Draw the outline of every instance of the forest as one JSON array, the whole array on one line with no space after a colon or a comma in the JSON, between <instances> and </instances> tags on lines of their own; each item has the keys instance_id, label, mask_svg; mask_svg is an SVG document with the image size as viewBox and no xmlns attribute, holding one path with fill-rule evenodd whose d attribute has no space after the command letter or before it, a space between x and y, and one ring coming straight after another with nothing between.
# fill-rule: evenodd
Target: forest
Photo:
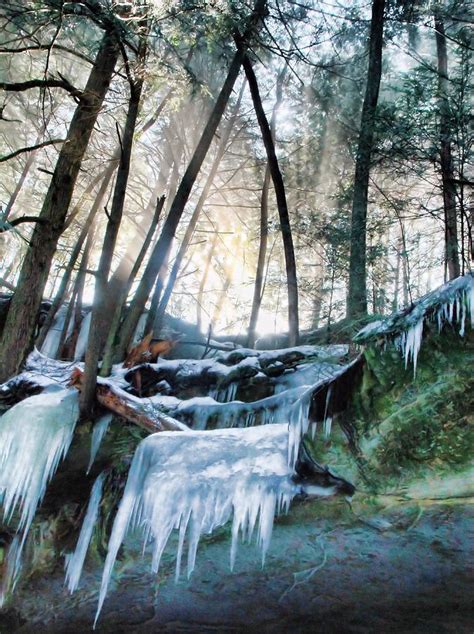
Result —
<instances>
[{"instance_id":1,"label":"forest","mask_svg":"<svg viewBox=\"0 0 474 634\"><path fill-rule=\"evenodd\" d=\"M474 375L474 144L472 75L474 9L467 0L80 0L2 0L0 16L0 632L240 632L471 632L474 619L467 561L474 555Z\"/></svg>"}]
</instances>

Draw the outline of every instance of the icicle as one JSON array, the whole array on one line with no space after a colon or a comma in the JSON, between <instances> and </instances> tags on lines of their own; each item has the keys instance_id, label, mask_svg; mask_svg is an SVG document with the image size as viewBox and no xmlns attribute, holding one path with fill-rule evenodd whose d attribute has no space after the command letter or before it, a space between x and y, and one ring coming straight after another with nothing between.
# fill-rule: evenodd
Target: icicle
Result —
<instances>
[{"instance_id":1,"label":"icicle","mask_svg":"<svg viewBox=\"0 0 474 634\"><path fill-rule=\"evenodd\" d=\"M466 291L466 304L468 308L470 313L471 322L471 328L474 328L474 277L470 286Z\"/></svg>"},{"instance_id":2,"label":"icicle","mask_svg":"<svg viewBox=\"0 0 474 634\"><path fill-rule=\"evenodd\" d=\"M165 432L150 436L140 443L134 457L125 489L112 529L102 580L96 621L103 605L117 553L129 528L141 528L145 542L151 535L154 540L153 546L152 569L158 571L162 554L173 529L179 530L176 572L178 576L186 536L188 545L187 571L189 576L193 570L200 536L224 524L233 516L230 560L232 568L235 559L239 535L249 539L258 521L258 543L264 556L269 545L275 511L279 508L287 508L299 489L291 480L292 471L288 465L288 431L286 425L273 425L265 427L174 433Z\"/></svg>"},{"instance_id":3,"label":"icicle","mask_svg":"<svg viewBox=\"0 0 474 634\"><path fill-rule=\"evenodd\" d=\"M2 576L0 580L0 610L4 604L9 592L13 590L18 579L21 568L21 540L20 535L15 535L8 549L6 560L2 565Z\"/></svg>"},{"instance_id":4,"label":"icicle","mask_svg":"<svg viewBox=\"0 0 474 634\"><path fill-rule=\"evenodd\" d=\"M107 432L109 425L113 417L113 414L106 414L99 419L94 426L92 434L91 441L90 457L89 462L86 473L88 474L94 462L100 447L102 441L104 437Z\"/></svg>"},{"instance_id":5,"label":"icicle","mask_svg":"<svg viewBox=\"0 0 474 634\"><path fill-rule=\"evenodd\" d=\"M423 329L423 318L410 328L406 334L406 338L404 350L405 364L407 368L409 359L413 360L414 374L416 376L417 358L421 345Z\"/></svg>"},{"instance_id":6,"label":"icicle","mask_svg":"<svg viewBox=\"0 0 474 634\"><path fill-rule=\"evenodd\" d=\"M39 394L25 399L6 412L0 420L0 495L5 517L8 522L17 508L21 512L17 531L21 537L11 574L15 579L21 564L21 553L38 505L44 495L48 483L55 472L60 460L64 458L70 446L78 414L78 395L76 390L72 389Z\"/></svg>"},{"instance_id":7,"label":"icicle","mask_svg":"<svg viewBox=\"0 0 474 634\"><path fill-rule=\"evenodd\" d=\"M330 410L331 399L332 397L333 386L332 384L328 387L326 396L325 409L323 423L323 432L325 437L328 438L330 434L332 423L332 415L327 415Z\"/></svg>"},{"instance_id":8,"label":"icicle","mask_svg":"<svg viewBox=\"0 0 474 634\"><path fill-rule=\"evenodd\" d=\"M29 529L37 507L45 492L47 484L54 473L60 460L65 456L71 442L78 413L78 395L76 390L72 389L36 395L23 400L6 412L0 420L0 490L3 494L4 515L8 519L18 506L21 512L19 528L25 531Z\"/></svg>"},{"instance_id":9,"label":"icicle","mask_svg":"<svg viewBox=\"0 0 474 634\"><path fill-rule=\"evenodd\" d=\"M79 361L84 358L87 346L89 334L92 312L89 312L82 320L78 337L76 344L74 355L74 360Z\"/></svg>"},{"instance_id":10,"label":"icicle","mask_svg":"<svg viewBox=\"0 0 474 634\"><path fill-rule=\"evenodd\" d=\"M101 473L96 479L92 488L88 505L75 551L66 555L65 567L66 573L66 582L69 592L72 593L77 589L81 575L85 559L96 522L101 499L104 479L104 473Z\"/></svg>"},{"instance_id":11,"label":"icicle","mask_svg":"<svg viewBox=\"0 0 474 634\"><path fill-rule=\"evenodd\" d=\"M464 338L465 332L465 326L467 306L467 292L463 292L460 303L460 309L461 313L460 322L460 326L459 335ZM458 314L458 322L459 320L459 312Z\"/></svg>"},{"instance_id":12,"label":"icicle","mask_svg":"<svg viewBox=\"0 0 474 634\"><path fill-rule=\"evenodd\" d=\"M62 306L58 311L48 332L41 348L41 353L50 358L57 358L59 344L67 312L67 306ZM68 324L68 334L70 334L72 328L72 324Z\"/></svg>"},{"instance_id":13,"label":"icicle","mask_svg":"<svg viewBox=\"0 0 474 634\"><path fill-rule=\"evenodd\" d=\"M295 465L298 454L299 446L302 437L307 431L309 423L309 410L315 387L316 386L310 386L293 405L290 410L289 423L288 461L292 469Z\"/></svg>"}]
</instances>

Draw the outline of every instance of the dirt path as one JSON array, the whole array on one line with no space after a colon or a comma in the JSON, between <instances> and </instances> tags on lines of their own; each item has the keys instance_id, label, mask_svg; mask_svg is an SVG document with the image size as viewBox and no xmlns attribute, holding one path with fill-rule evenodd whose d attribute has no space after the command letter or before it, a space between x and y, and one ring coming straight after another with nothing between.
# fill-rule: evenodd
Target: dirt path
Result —
<instances>
[{"instance_id":1,"label":"dirt path","mask_svg":"<svg viewBox=\"0 0 474 634\"><path fill-rule=\"evenodd\" d=\"M294 507L290 515L277 521L265 568L261 568L257 549L253 545L240 547L234 574L229 571L229 543L226 530L198 549L197 567L191 579L174 584L173 553L166 556L158 579L149 573L150 558L139 559L126 566L111 587L96 631L100 633L189 632L318 632L323 633L472 634L474 630L473 564L474 560L474 507L470 505L416 507L399 507L383 515L393 526L382 533L362 523L340 506L330 511L318 502ZM15 603L0 621L0 633L74 633L90 631L96 607L99 571L90 569L84 574L80 590L71 597L65 592L61 570L49 578L32 581L18 593ZM319 566L310 579L290 590L295 574ZM322 509L325 519L314 520Z\"/></svg>"}]
</instances>

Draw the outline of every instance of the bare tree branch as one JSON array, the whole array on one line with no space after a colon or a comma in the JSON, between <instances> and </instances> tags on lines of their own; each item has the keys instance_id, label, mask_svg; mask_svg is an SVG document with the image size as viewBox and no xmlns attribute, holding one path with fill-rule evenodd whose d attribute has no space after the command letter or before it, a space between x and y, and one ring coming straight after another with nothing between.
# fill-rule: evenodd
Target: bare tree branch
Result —
<instances>
[{"instance_id":1,"label":"bare tree branch","mask_svg":"<svg viewBox=\"0 0 474 634\"><path fill-rule=\"evenodd\" d=\"M19 92L35 88L61 88L67 91L73 96L77 98L83 97L83 91L79 90L63 77L59 79L54 78L42 79L34 79L21 82L0 82L0 89L10 92Z\"/></svg>"},{"instance_id":2,"label":"bare tree branch","mask_svg":"<svg viewBox=\"0 0 474 634\"><path fill-rule=\"evenodd\" d=\"M91 58L84 54L74 50L66 46L54 43L54 47L52 44L42 44L18 47L0 47L0 54L10 54L26 52L33 51L47 51L53 48L66 53L73 55L78 58L92 65L93 61Z\"/></svg>"},{"instance_id":3,"label":"bare tree branch","mask_svg":"<svg viewBox=\"0 0 474 634\"><path fill-rule=\"evenodd\" d=\"M62 143L67 139L51 139L32 146L28 146L17 150L7 155L0 157L0 163L10 160L21 154L37 150L47 146Z\"/></svg>"}]
</instances>

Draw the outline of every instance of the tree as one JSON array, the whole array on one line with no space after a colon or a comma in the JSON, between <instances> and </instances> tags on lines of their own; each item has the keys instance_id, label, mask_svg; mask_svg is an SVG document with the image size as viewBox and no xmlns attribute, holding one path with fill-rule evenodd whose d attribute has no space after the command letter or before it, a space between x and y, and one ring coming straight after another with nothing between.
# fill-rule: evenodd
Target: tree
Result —
<instances>
[{"instance_id":1,"label":"tree","mask_svg":"<svg viewBox=\"0 0 474 634\"><path fill-rule=\"evenodd\" d=\"M110 84L119 54L119 45L115 31L105 31L86 86L79 98L79 102L69 127L66 141L62 146L40 214L41 222L36 223L31 242L24 260L14 297L11 303L0 343L0 382L17 372L31 347L37 317L53 256L55 252L58 240L64 228L64 223L84 154Z\"/></svg>"},{"instance_id":2,"label":"tree","mask_svg":"<svg viewBox=\"0 0 474 634\"><path fill-rule=\"evenodd\" d=\"M245 49L256 27L264 15L265 0L257 0L250 22L242 38L243 44L239 46L233 57L225 80L190 162L178 188L162 230L160 237L154 248L120 332L120 341L118 345L118 355L123 356L130 343L132 337L158 274L168 253L178 225L195 182L213 139L240 71L245 55Z\"/></svg>"},{"instance_id":3,"label":"tree","mask_svg":"<svg viewBox=\"0 0 474 634\"><path fill-rule=\"evenodd\" d=\"M122 136L119 132L121 151L112 203L106 230L98 269L96 275L96 284L94 302L85 361L85 367L80 400L80 410L83 417L89 416L94 402L98 364L114 312L113 308L115 301L108 293L108 280L115 246L121 222L123 211L129 175L134 136L136 127L144 81L143 67L146 59L148 30L147 18L143 18L141 25L143 30L140 36L140 41L137 57L138 74L136 78L129 77L130 95L126 120Z\"/></svg>"},{"instance_id":4,"label":"tree","mask_svg":"<svg viewBox=\"0 0 474 634\"><path fill-rule=\"evenodd\" d=\"M287 282L288 304L289 346L296 346L299 336L298 289L295 255L289 215L283 178L278 164L272 132L264 111L256 77L252 64L248 56L245 56L243 63L252 98L255 111L261 132L267 155L268 164L274 187L276 196L285 256Z\"/></svg>"},{"instance_id":5,"label":"tree","mask_svg":"<svg viewBox=\"0 0 474 634\"><path fill-rule=\"evenodd\" d=\"M369 42L369 61L365 96L362 111L355 169L351 227L351 249L349 273L349 286L347 308L347 316L352 319L363 317L367 312L366 253L367 247L366 232L369 179L374 137L374 124L379 92L382 69L382 54L385 0L373 0Z\"/></svg>"},{"instance_id":6,"label":"tree","mask_svg":"<svg viewBox=\"0 0 474 634\"><path fill-rule=\"evenodd\" d=\"M449 89L448 58L444 23L442 14L439 6L435 4L434 19L436 42L438 73L439 132L440 138L440 166L442 181L442 189L444 213L445 235L445 258L448 274L448 280L460 276L459 250L457 232L457 214L456 191L452 156L451 125L452 116L449 100Z\"/></svg>"}]
</instances>

